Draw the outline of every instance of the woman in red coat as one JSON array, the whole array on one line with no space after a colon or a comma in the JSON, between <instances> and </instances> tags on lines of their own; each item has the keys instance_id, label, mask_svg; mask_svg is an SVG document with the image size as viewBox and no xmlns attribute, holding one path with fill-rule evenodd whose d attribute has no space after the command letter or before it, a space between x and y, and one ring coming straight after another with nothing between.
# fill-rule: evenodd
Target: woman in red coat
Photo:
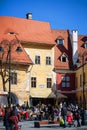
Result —
<instances>
[{"instance_id":1,"label":"woman in red coat","mask_svg":"<svg viewBox=\"0 0 87 130\"><path fill-rule=\"evenodd\" d=\"M73 114L70 112L69 111L67 115L67 120L69 126L70 124L70 127L73 122Z\"/></svg>"},{"instance_id":2,"label":"woman in red coat","mask_svg":"<svg viewBox=\"0 0 87 130\"><path fill-rule=\"evenodd\" d=\"M15 113L13 110L9 119L10 123L11 121L14 126L14 130L19 130L18 122L18 118Z\"/></svg>"}]
</instances>

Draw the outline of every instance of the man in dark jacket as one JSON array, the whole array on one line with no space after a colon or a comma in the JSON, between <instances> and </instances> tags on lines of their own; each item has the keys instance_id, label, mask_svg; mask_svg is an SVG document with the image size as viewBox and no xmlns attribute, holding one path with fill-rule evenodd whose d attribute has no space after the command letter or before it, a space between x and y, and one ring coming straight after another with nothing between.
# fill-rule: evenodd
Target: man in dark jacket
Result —
<instances>
[{"instance_id":1,"label":"man in dark jacket","mask_svg":"<svg viewBox=\"0 0 87 130\"><path fill-rule=\"evenodd\" d=\"M5 110L4 123L4 127L5 125L6 130L11 130L10 121L9 120L11 109L8 107L6 107Z\"/></svg>"},{"instance_id":2,"label":"man in dark jacket","mask_svg":"<svg viewBox=\"0 0 87 130\"><path fill-rule=\"evenodd\" d=\"M63 117L64 123L64 129L66 126L66 122L67 110L66 102L64 102L61 110L61 116Z\"/></svg>"}]
</instances>

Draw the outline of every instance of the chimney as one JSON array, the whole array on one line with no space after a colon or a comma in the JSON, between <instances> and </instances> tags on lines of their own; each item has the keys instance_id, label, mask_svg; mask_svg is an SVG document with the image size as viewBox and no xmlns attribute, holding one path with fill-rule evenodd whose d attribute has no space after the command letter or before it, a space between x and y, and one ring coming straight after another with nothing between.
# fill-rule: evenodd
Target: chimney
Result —
<instances>
[{"instance_id":1,"label":"chimney","mask_svg":"<svg viewBox=\"0 0 87 130\"><path fill-rule=\"evenodd\" d=\"M27 19L32 20L32 13L27 13L26 16Z\"/></svg>"},{"instance_id":2,"label":"chimney","mask_svg":"<svg viewBox=\"0 0 87 130\"><path fill-rule=\"evenodd\" d=\"M73 30L72 33L72 51L73 59L73 63L75 66L78 56L78 31L77 30Z\"/></svg>"}]
</instances>

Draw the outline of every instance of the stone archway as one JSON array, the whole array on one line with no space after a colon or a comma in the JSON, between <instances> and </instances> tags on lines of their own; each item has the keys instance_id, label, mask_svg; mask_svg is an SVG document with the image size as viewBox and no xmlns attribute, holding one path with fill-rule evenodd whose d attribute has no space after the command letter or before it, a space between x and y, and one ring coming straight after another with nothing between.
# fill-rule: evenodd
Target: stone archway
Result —
<instances>
[{"instance_id":1,"label":"stone archway","mask_svg":"<svg viewBox=\"0 0 87 130\"><path fill-rule=\"evenodd\" d=\"M19 104L19 101L17 95L13 93L11 93L11 104Z\"/></svg>"}]
</instances>

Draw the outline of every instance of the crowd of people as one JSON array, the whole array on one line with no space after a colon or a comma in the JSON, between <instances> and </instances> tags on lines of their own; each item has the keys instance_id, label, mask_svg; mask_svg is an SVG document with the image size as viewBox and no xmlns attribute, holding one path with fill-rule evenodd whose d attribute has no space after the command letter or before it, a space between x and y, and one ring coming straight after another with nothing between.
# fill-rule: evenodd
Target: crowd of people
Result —
<instances>
[{"instance_id":1,"label":"crowd of people","mask_svg":"<svg viewBox=\"0 0 87 130\"><path fill-rule=\"evenodd\" d=\"M80 127L82 125L83 121L83 113L81 112L83 112L75 103L75 105L72 103L68 103L68 104L65 102L61 102L57 105L45 104L37 104L37 106L33 106L29 108L24 104L22 106L18 105L20 104L14 105L11 107L0 108L0 115L1 113L0 117L2 117L4 124L4 125L6 128L6 130L19 130L18 122L20 121L27 120L46 120L51 121L49 120L53 121L58 120L60 121L60 126L66 127L67 125L70 126L73 124L74 126L74 121L78 122L77 123L77 127Z\"/></svg>"}]
</instances>

